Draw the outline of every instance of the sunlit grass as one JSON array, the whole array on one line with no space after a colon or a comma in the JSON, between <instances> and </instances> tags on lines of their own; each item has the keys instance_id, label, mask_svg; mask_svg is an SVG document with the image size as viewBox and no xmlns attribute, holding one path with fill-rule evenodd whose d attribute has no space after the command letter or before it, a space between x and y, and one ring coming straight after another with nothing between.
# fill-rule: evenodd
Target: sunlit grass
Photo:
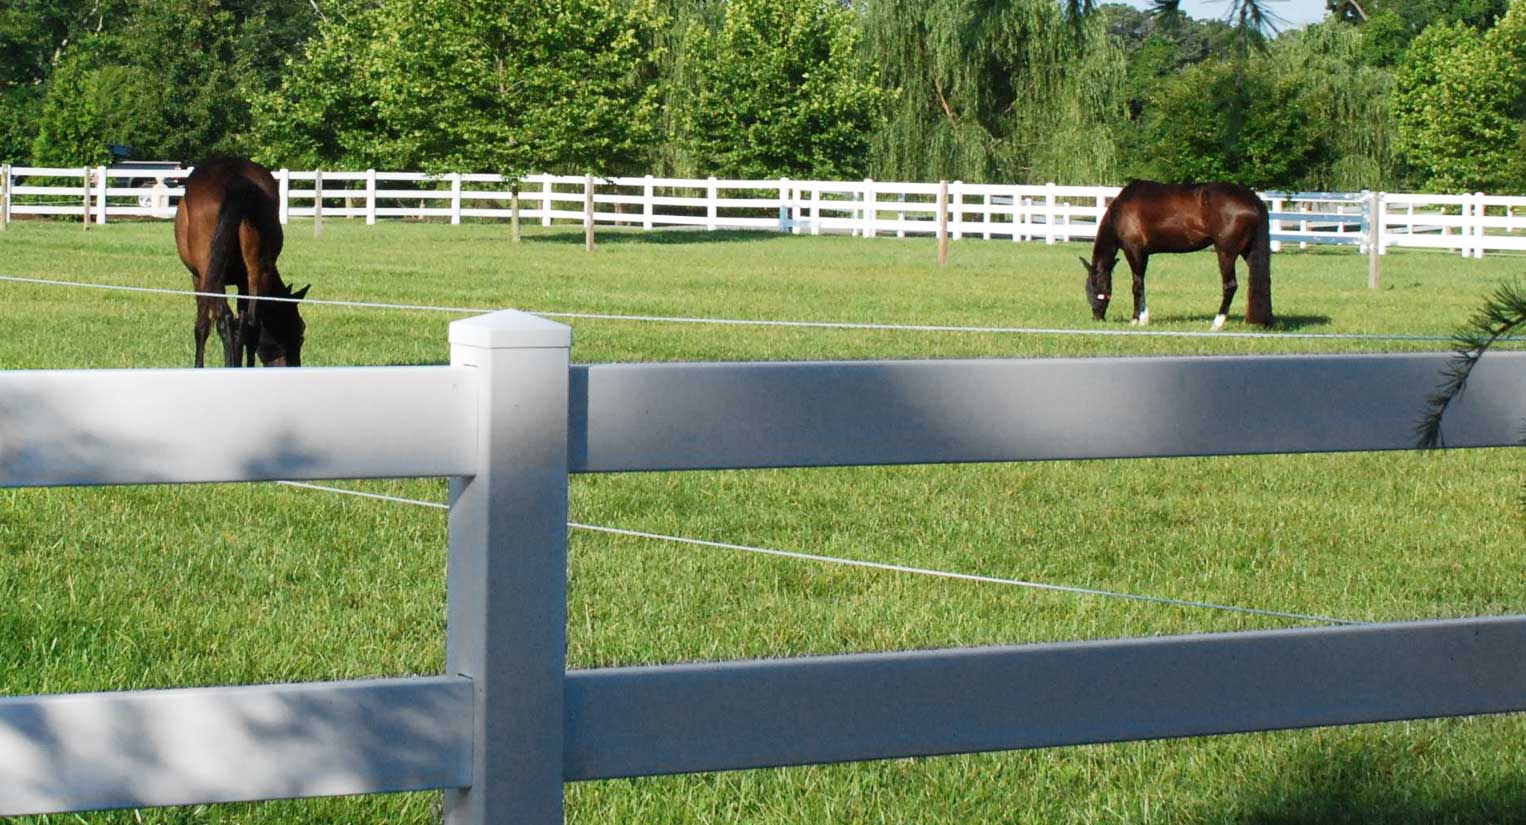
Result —
<instances>
[{"instance_id":1,"label":"sunlit grass","mask_svg":"<svg viewBox=\"0 0 1526 825\"><path fill-rule=\"evenodd\" d=\"M1526 519L1519 502L1520 450L621 475L574 478L570 515L579 522L892 563L1365 620L1517 613L1526 602ZM443 658L443 512L262 484L0 491L0 694L300 680L439 672ZM1031 752L571 785L568 817L576 822L1510 822L1526 809L1526 720L1515 716ZM604 233L593 255L582 251L580 231L536 231L514 246L502 226L329 223L316 241L304 225L290 227L281 271L314 298L561 312L884 323L1126 330L1125 305L1103 326L1091 321L1081 292L1080 246L964 240L939 270L931 241L702 233ZM568 657L574 667L1283 627L1286 621L858 570L573 531ZM1380 291L1366 289L1366 260L1348 250L1315 250L1274 256L1274 299L1283 338L1152 338L791 329L573 320L575 361L1045 356L1404 350L1445 344L1289 338L1288 333L1450 334L1498 281L1526 270L1526 258L1389 254ZM0 368L185 367L191 358L192 299L0 283ZM25 221L0 234L0 274L188 289L166 224L117 224L81 232L78 226ZM312 306L305 362L312 365L445 363L449 314ZM437 815L431 795L142 812L147 822L427 822ZM1218 280L1210 254L1158 257L1149 282L1154 329L1205 331L1217 302ZM346 485L434 502L445 499L441 480L350 483ZM207 438L236 437L213 422L162 421L163 429ZM134 822L126 812L86 816L89 821Z\"/></svg>"}]
</instances>

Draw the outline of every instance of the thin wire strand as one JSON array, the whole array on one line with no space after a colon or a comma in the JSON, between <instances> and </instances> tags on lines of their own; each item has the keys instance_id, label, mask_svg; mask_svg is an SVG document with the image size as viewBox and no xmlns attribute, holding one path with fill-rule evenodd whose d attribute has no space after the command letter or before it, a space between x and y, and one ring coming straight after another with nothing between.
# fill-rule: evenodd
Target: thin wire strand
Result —
<instances>
[{"instance_id":1,"label":"thin wire strand","mask_svg":"<svg viewBox=\"0 0 1526 825\"><path fill-rule=\"evenodd\" d=\"M524 310L530 313L550 318L708 325L875 331L934 332L994 334L1053 335L1234 339L1280 339L1421 342L1452 342L1452 336L1363 333L1328 333L1085 329L892 324L815 321L801 321L588 313ZM264 296L243 296L248 299L355 308L442 312L457 314L479 314L497 311L502 307L458 307ZM0 281L31 284L184 296L231 297L221 293L68 281L0 275ZM1513 336L1500 341L1515 343L1526 339Z\"/></svg>"},{"instance_id":2,"label":"thin wire strand","mask_svg":"<svg viewBox=\"0 0 1526 825\"><path fill-rule=\"evenodd\" d=\"M572 522L568 522L569 528L614 535L745 552L761 555L963 581L1021 587L1040 590L1136 601L1167 606L1212 610L1267 617L1341 625L1365 625L1369 622L1314 615L1119 592L1099 589L944 571L884 563L764 548ZM449 505L299 482L279 481L280 484L359 497L440 509L449 509Z\"/></svg>"}]
</instances>

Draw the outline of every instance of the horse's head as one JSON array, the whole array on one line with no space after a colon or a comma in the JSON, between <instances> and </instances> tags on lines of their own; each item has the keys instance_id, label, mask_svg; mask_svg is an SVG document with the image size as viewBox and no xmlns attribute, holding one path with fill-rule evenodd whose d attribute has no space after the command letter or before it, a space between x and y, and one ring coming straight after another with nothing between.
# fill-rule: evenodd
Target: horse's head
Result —
<instances>
[{"instance_id":1,"label":"horse's head","mask_svg":"<svg viewBox=\"0 0 1526 825\"><path fill-rule=\"evenodd\" d=\"M1112 272L1117 260L1115 256L1108 260L1098 260L1088 261L1084 258L1079 258L1087 272L1085 287L1086 296L1096 320L1104 320L1112 295Z\"/></svg>"},{"instance_id":2,"label":"horse's head","mask_svg":"<svg viewBox=\"0 0 1526 825\"><path fill-rule=\"evenodd\" d=\"M273 301L259 311L260 331L256 351L263 365L269 367L288 366L295 367L301 365L301 350L305 334L305 322L301 319L296 301L303 299L311 287L308 285L294 292L284 286L279 287L273 297L290 298L294 301Z\"/></svg>"}]
</instances>

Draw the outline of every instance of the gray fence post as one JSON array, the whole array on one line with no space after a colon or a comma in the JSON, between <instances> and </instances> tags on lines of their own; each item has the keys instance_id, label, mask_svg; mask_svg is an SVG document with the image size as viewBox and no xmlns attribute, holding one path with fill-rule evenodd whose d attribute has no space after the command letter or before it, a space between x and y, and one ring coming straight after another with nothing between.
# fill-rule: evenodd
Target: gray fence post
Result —
<instances>
[{"instance_id":1,"label":"gray fence post","mask_svg":"<svg viewBox=\"0 0 1526 825\"><path fill-rule=\"evenodd\" d=\"M474 698L472 787L445 793L445 822L454 825L562 823L563 819L563 725L564 711L570 327L523 313L504 311L451 323L452 366L473 367L477 373L477 432L479 463L477 475L451 480L447 577L447 674L472 678Z\"/></svg>"}]
</instances>

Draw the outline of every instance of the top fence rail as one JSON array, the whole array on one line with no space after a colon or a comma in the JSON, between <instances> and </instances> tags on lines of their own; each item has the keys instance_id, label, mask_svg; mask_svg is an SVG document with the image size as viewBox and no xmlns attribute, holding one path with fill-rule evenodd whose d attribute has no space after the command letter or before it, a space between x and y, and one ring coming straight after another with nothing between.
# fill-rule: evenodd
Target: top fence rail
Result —
<instances>
[{"instance_id":1,"label":"top fence rail","mask_svg":"<svg viewBox=\"0 0 1526 825\"><path fill-rule=\"evenodd\" d=\"M936 235L945 211L949 236L1045 243L1088 241L1119 187L949 183L946 204L936 183L878 181L760 180L532 175L513 181L501 175L476 173L429 174L385 171L304 171L277 169L281 221L313 217L362 219L369 225L383 219L441 220L456 224L466 219L507 220L514 215L516 198L520 219L548 226L558 222L654 229L676 226L707 230L755 230L797 234L846 234L865 237ZM1375 244L1379 254L1392 247L1444 249L1477 259L1489 251L1526 251L1526 197L1398 193L1298 192L1261 192L1269 210L1274 250L1286 244L1352 246L1365 253ZM188 169L75 168L0 166L0 227L16 216L62 216L97 223L126 218L172 219Z\"/></svg>"}]
</instances>

